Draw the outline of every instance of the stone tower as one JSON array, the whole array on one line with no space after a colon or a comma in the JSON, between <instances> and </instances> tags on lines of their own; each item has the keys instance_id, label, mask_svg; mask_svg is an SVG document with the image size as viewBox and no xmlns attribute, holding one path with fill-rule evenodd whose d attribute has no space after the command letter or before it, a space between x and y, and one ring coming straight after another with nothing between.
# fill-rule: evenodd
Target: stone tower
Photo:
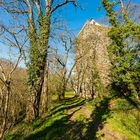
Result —
<instances>
[{"instance_id":1,"label":"stone tower","mask_svg":"<svg viewBox=\"0 0 140 140\"><path fill-rule=\"evenodd\" d=\"M109 83L109 73L110 63L108 54L107 47L108 46L110 41L107 35L108 31L109 28L101 25L93 20L94 19L91 19L87 21L79 33L77 37L76 43L75 54L76 54L75 61L77 61L75 69L75 78L76 83L75 84L76 92L85 96L89 96L90 95L93 97L95 93L95 88L94 84L97 77L94 76L98 75L98 80L99 78L101 83L105 88ZM96 75L95 74L96 71Z\"/></svg>"}]
</instances>

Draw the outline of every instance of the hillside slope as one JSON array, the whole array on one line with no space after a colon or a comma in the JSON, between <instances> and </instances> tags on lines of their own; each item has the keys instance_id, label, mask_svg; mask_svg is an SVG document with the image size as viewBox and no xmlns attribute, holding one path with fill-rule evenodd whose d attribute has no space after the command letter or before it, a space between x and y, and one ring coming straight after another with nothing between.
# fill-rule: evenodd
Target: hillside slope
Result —
<instances>
[{"instance_id":1,"label":"hillside slope","mask_svg":"<svg viewBox=\"0 0 140 140\"><path fill-rule=\"evenodd\" d=\"M83 99L72 97L65 99L62 103L58 103L50 110L48 115L44 116L44 118L35 121L29 124L25 123L21 123L15 126L10 132L5 135L5 140L24 140L22 139L31 140L93 140L97 139L106 140L139 140L140 136L139 111L135 107L135 106L130 104L129 102L124 99L116 98L105 98L102 100L91 101L87 101Z\"/></svg>"}]
</instances>

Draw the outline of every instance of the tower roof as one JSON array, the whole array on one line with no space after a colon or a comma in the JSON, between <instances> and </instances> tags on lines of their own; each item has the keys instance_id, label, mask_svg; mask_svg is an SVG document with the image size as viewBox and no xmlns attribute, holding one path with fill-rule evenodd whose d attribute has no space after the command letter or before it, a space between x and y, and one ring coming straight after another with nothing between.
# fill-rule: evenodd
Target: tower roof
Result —
<instances>
[{"instance_id":1,"label":"tower roof","mask_svg":"<svg viewBox=\"0 0 140 140\"><path fill-rule=\"evenodd\" d=\"M90 25L101 26L103 27L103 25L102 25L97 22L92 18L88 20L87 20L83 27L81 29L77 36L79 36L79 35L84 29L86 25Z\"/></svg>"}]
</instances>

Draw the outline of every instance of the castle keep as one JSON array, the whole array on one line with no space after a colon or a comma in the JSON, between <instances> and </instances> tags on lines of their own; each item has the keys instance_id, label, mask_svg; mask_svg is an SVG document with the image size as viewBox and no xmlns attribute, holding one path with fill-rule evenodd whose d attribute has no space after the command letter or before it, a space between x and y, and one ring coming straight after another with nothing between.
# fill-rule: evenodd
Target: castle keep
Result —
<instances>
[{"instance_id":1,"label":"castle keep","mask_svg":"<svg viewBox=\"0 0 140 140\"><path fill-rule=\"evenodd\" d=\"M103 26L91 19L92 20L88 20L79 33L76 41L75 55L76 53L75 61L77 61L75 69L75 81L77 81L75 84L75 91L83 96L87 97L91 96L92 97L94 96L97 88L96 87L100 88L100 87L102 84L105 88L109 83L109 71L110 63L108 54L107 47L108 46L110 41L107 35L108 31L108 27Z\"/></svg>"}]
</instances>

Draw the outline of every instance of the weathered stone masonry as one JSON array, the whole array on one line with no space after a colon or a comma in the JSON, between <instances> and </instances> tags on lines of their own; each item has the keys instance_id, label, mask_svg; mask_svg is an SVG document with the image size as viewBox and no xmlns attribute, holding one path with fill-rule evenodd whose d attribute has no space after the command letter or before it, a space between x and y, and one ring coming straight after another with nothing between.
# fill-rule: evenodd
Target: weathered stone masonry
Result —
<instances>
[{"instance_id":1,"label":"weathered stone masonry","mask_svg":"<svg viewBox=\"0 0 140 140\"><path fill-rule=\"evenodd\" d=\"M75 51L76 55L75 59L76 61L78 58L78 62L75 68L75 82L76 80L75 87L78 95L79 94L80 94L85 97L91 95L91 96L95 95L95 89L94 84L96 79L94 76L96 70L96 74L97 72L101 82L101 83L105 88L109 83L109 69L110 65L109 58L108 54L107 47L110 41L107 35L108 31L108 27L103 26L99 24L93 20L88 20L81 30L78 35L76 43L76 47Z\"/></svg>"}]
</instances>

